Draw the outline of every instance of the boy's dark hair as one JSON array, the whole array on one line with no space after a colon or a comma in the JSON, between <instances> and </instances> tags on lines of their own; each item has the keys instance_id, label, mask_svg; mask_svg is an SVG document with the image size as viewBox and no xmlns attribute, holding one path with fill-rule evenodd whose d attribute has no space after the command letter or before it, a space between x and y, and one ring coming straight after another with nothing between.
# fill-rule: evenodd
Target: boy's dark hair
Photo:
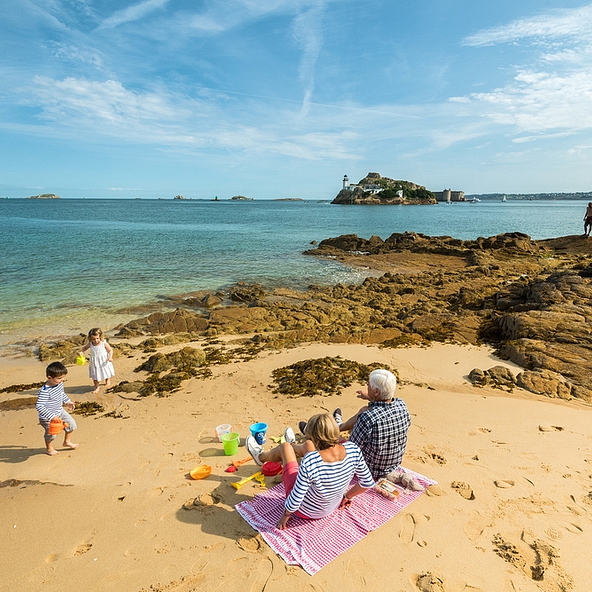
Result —
<instances>
[{"instance_id":1,"label":"boy's dark hair","mask_svg":"<svg viewBox=\"0 0 592 592\"><path fill-rule=\"evenodd\" d=\"M68 371L65 365L58 361L49 364L46 369L46 376L53 378L56 378L67 374Z\"/></svg>"}]
</instances>

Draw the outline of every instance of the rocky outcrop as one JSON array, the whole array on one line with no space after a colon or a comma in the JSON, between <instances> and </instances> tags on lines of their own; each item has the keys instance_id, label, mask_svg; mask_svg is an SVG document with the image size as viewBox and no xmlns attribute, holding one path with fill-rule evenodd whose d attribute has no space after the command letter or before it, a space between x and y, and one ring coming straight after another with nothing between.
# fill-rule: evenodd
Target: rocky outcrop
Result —
<instances>
[{"instance_id":1,"label":"rocky outcrop","mask_svg":"<svg viewBox=\"0 0 592 592\"><path fill-rule=\"evenodd\" d=\"M424 205L437 203L435 195L423 186L407 181L391 179L387 177L383 177L378 173L369 173L366 177L360 180L358 184L350 186L341 190L331 203L333 204L354 205Z\"/></svg>"},{"instance_id":2,"label":"rocky outcrop","mask_svg":"<svg viewBox=\"0 0 592 592\"><path fill-rule=\"evenodd\" d=\"M39 194L34 196L30 196L26 198L28 199L60 199L60 196L56 194L48 193L44 193L46 194Z\"/></svg>"},{"instance_id":3,"label":"rocky outcrop","mask_svg":"<svg viewBox=\"0 0 592 592\"><path fill-rule=\"evenodd\" d=\"M592 243L580 237L565 237L552 245L545 241L533 241L525 234L511 233L469 241L402 232L384 240L376 235L367 240L351 234L324 240L309 255L335 258L347 265L386 270L380 277L368 277L359 285L312 286L305 292L283 289L267 292L258 284L240 284L215 294L217 305L207 309L207 296L177 299L178 309L169 313L157 313L127 324L120 332L120 336L151 335L155 336L174 332L188 334L189 338L227 334L254 335L251 342L263 347L277 348L309 341L340 343L380 344L384 347L396 347L442 341L465 343L493 343L502 357L513 361L534 375L524 374L519 385L535 392L541 391L541 382L549 382L544 394L563 398L572 397L592 401L592 273L588 274L592 261ZM487 380L503 382L496 370Z\"/></svg>"}]
</instances>

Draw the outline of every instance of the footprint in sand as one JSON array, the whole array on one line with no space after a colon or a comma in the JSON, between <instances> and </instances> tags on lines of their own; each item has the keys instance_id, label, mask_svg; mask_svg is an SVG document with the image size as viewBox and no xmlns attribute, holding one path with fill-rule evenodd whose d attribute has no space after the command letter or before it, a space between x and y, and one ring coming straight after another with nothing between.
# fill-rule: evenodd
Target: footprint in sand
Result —
<instances>
[{"instance_id":1,"label":"footprint in sand","mask_svg":"<svg viewBox=\"0 0 592 592\"><path fill-rule=\"evenodd\" d=\"M573 579L559 565L559 555L554 547L533 537L532 532L522 531L521 539L518 544L514 544L504 539L500 533L493 536L493 543L495 553L536 582L544 580L545 584L544 590L550 592L568 592L574 589Z\"/></svg>"},{"instance_id":2,"label":"footprint in sand","mask_svg":"<svg viewBox=\"0 0 592 592\"><path fill-rule=\"evenodd\" d=\"M78 546L74 554L74 556L79 556L84 554L88 552L92 548L92 544L83 544Z\"/></svg>"},{"instance_id":3,"label":"footprint in sand","mask_svg":"<svg viewBox=\"0 0 592 592\"><path fill-rule=\"evenodd\" d=\"M416 588L422 592L445 592L446 590L443 579L429 572L417 576L414 583Z\"/></svg>"},{"instance_id":4,"label":"footprint in sand","mask_svg":"<svg viewBox=\"0 0 592 592\"><path fill-rule=\"evenodd\" d=\"M424 523L430 520L430 516L417 513L407 513L402 517L403 525L399 536L402 541L409 544L409 543L413 542L417 525Z\"/></svg>"},{"instance_id":5,"label":"footprint in sand","mask_svg":"<svg viewBox=\"0 0 592 592\"><path fill-rule=\"evenodd\" d=\"M432 445L427 445L423 447L423 451L430 459L435 461L438 464L443 465L447 463L447 460L445 456L443 451L437 449Z\"/></svg>"},{"instance_id":6,"label":"footprint in sand","mask_svg":"<svg viewBox=\"0 0 592 592\"><path fill-rule=\"evenodd\" d=\"M45 560L46 563L52 563L58 560L60 556L56 553L54 554L50 554Z\"/></svg>"},{"instance_id":7,"label":"footprint in sand","mask_svg":"<svg viewBox=\"0 0 592 592\"><path fill-rule=\"evenodd\" d=\"M431 497L437 497L441 496L446 494L445 493L440 486L436 485L430 485L426 490L426 494Z\"/></svg>"},{"instance_id":8,"label":"footprint in sand","mask_svg":"<svg viewBox=\"0 0 592 592\"><path fill-rule=\"evenodd\" d=\"M540 432L555 432L562 431L565 429L561 426L543 425L539 425L538 428Z\"/></svg>"},{"instance_id":9,"label":"footprint in sand","mask_svg":"<svg viewBox=\"0 0 592 592\"><path fill-rule=\"evenodd\" d=\"M469 500L474 500L475 496L473 491L470 485L464 482L456 481L451 483L451 487L457 491L464 499Z\"/></svg>"},{"instance_id":10,"label":"footprint in sand","mask_svg":"<svg viewBox=\"0 0 592 592\"><path fill-rule=\"evenodd\" d=\"M243 537L238 539L236 542L239 548L250 553L256 553L260 551L262 547L260 540L258 535L250 538Z\"/></svg>"},{"instance_id":11,"label":"footprint in sand","mask_svg":"<svg viewBox=\"0 0 592 592\"><path fill-rule=\"evenodd\" d=\"M197 497L189 500L183 504L183 508L187 510L197 509L201 509L212 506L222 501L222 497L217 494L213 493L204 493Z\"/></svg>"},{"instance_id":12,"label":"footprint in sand","mask_svg":"<svg viewBox=\"0 0 592 592\"><path fill-rule=\"evenodd\" d=\"M510 488L514 486L516 481L503 479L501 480L495 480L494 483L498 488Z\"/></svg>"}]
</instances>

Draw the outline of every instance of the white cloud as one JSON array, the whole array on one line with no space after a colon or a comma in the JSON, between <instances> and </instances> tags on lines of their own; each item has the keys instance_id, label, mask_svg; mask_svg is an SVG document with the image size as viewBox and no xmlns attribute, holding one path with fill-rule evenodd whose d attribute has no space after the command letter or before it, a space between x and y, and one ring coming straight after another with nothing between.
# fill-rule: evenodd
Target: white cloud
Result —
<instances>
[{"instance_id":1,"label":"white cloud","mask_svg":"<svg viewBox=\"0 0 592 592\"><path fill-rule=\"evenodd\" d=\"M130 22L136 21L157 10L164 8L168 4L169 0L145 0L143 1L116 12L102 22L98 29L114 28L119 25Z\"/></svg>"},{"instance_id":2,"label":"white cloud","mask_svg":"<svg viewBox=\"0 0 592 592\"><path fill-rule=\"evenodd\" d=\"M303 50L303 55L299 67L299 75L304 87L305 91L301 114L302 116L306 116L310 110L310 102L314 91L315 71L316 62L323 43L322 23L324 8L323 3L317 5L296 17L292 25L294 37Z\"/></svg>"},{"instance_id":3,"label":"white cloud","mask_svg":"<svg viewBox=\"0 0 592 592\"><path fill-rule=\"evenodd\" d=\"M259 153L281 154L307 159L321 159L329 156L341 158L356 158L352 146L352 133L334 132L328 123L323 124L324 131L311 132L317 122L300 128L294 123L299 118L291 111L265 111L265 121L250 125L244 122L233 122L230 114L220 110L218 98L211 103L175 94L165 89L149 91L133 91L124 87L120 82L112 80L100 82L70 77L60 80L39 76L34 79L27 104L41 109L37 117L44 123L36 130L40 135L78 139L89 137L94 141L103 138L121 142L152 145L161 149L167 148L191 152L225 150ZM291 128L290 134L286 136L286 121ZM34 134L35 128L31 127L27 131Z\"/></svg>"},{"instance_id":4,"label":"white cloud","mask_svg":"<svg viewBox=\"0 0 592 592\"><path fill-rule=\"evenodd\" d=\"M511 43L523 40L529 41L532 51L533 62L515 67L515 77L504 86L488 92L473 93L467 97L452 97L451 102L467 104L483 116L500 125L513 126L518 133L526 133L530 135L514 139L515 144L575 133L592 128L592 4L578 9L555 10L532 18L521 19L496 28L480 31L464 40L464 45L477 47L499 43Z\"/></svg>"},{"instance_id":5,"label":"white cloud","mask_svg":"<svg viewBox=\"0 0 592 592\"><path fill-rule=\"evenodd\" d=\"M502 26L483 30L465 38L463 44L469 46L481 46L512 42L527 38L544 38L583 37L590 38L592 31L592 4L581 8L557 10L535 17L517 20Z\"/></svg>"},{"instance_id":6,"label":"white cloud","mask_svg":"<svg viewBox=\"0 0 592 592\"><path fill-rule=\"evenodd\" d=\"M592 71L582 70L563 75L531 71L520 71L512 84L488 93L474 93L470 96L471 100L490 107L484 115L499 124L515 126L519 132L544 132L550 130L561 130L578 131L592 128Z\"/></svg>"}]
</instances>

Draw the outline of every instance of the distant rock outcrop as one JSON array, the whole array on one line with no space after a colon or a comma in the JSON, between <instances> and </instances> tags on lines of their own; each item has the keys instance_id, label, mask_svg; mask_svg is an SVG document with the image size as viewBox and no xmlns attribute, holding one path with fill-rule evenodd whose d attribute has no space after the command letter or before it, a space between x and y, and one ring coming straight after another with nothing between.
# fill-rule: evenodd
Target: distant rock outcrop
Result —
<instances>
[{"instance_id":1,"label":"distant rock outcrop","mask_svg":"<svg viewBox=\"0 0 592 592\"><path fill-rule=\"evenodd\" d=\"M39 194L35 196L30 196L26 199L60 199L60 196L56 194L45 193L43 194Z\"/></svg>"},{"instance_id":2,"label":"distant rock outcrop","mask_svg":"<svg viewBox=\"0 0 592 592\"><path fill-rule=\"evenodd\" d=\"M425 187L408 181L390 179L379 174L371 172L356 185L346 185L337 195L331 203L347 205L390 205L433 204L437 203L435 195Z\"/></svg>"},{"instance_id":3,"label":"distant rock outcrop","mask_svg":"<svg viewBox=\"0 0 592 592\"><path fill-rule=\"evenodd\" d=\"M236 195L230 198L231 201L254 201L254 198L244 197L246 196L240 195Z\"/></svg>"},{"instance_id":4,"label":"distant rock outcrop","mask_svg":"<svg viewBox=\"0 0 592 592\"><path fill-rule=\"evenodd\" d=\"M185 196L179 195L177 195L173 198L176 200L184 200L188 198L183 197Z\"/></svg>"}]
</instances>

